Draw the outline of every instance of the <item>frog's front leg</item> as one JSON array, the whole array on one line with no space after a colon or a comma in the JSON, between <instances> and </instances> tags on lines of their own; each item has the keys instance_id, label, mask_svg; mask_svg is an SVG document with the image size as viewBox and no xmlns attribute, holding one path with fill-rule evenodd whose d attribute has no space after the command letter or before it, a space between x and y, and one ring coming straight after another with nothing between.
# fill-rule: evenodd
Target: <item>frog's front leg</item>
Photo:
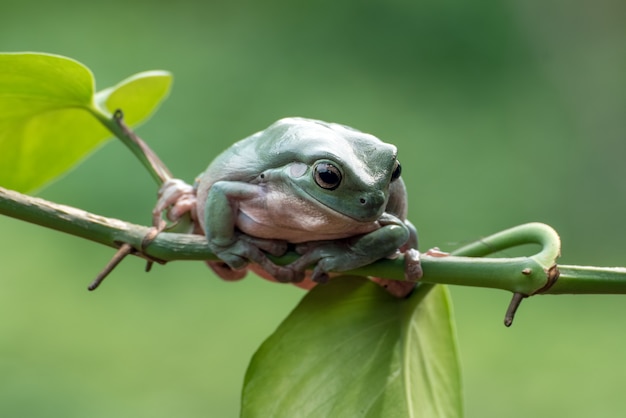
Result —
<instances>
[{"instance_id":1,"label":"frog's front leg","mask_svg":"<svg viewBox=\"0 0 626 418\"><path fill-rule=\"evenodd\" d=\"M238 272L246 267L249 262L257 263L267 272L281 282L296 282L302 280L304 276L304 272L285 267L278 266L268 259L264 252L277 256L283 255L287 249L287 244L284 240L263 239L244 234L239 231L239 223L249 223L253 221L240 211L240 206L246 202L251 205L262 204L264 191L263 186L249 183L234 181L219 181L212 185L202 208L203 212L204 230L210 248L227 266L234 270L234 275L239 276ZM224 271L215 271L224 279L232 276Z\"/></svg>"},{"instance_id":2,"label":"frog's front leg","mask_svg":"<svg viewBox=\"0 0 626 418\"><path fill-rule=\"evenodd\" d=\"M162 218L163 212L166 212L167 219L172 222L177 223L188 214L193 225L189 225L189 231L184 232L198 232L195 227L197 223L196 203L197 205L196 193L194 187L179 179L169 179L163 183L158 192L157 198L157 202L152 212L153 222L153 226L163 229Z\"/></svg>"},{"instance_id":3,"label":"frog's front leg","mask_svg":"<svg viewBox=\"0 0 626 418\"><path fill-rule=\"evenodd\" d=\"M406 272L407 279L413 284L421 275L421 269L419 265L419 254L415 248L406 248L416 246L415 234L410 225L392 215L384 214L379 221L381 227L373 232L343 240L314 243L307 243L296 248L303 255L290 266L296 269L305 268L311 265L315 265L311 278L317 282L325 282L328 278L328 271L346 271L364 266L382 258L394 256L401 250L405 254Z\"/></svg>"}]
</instances>

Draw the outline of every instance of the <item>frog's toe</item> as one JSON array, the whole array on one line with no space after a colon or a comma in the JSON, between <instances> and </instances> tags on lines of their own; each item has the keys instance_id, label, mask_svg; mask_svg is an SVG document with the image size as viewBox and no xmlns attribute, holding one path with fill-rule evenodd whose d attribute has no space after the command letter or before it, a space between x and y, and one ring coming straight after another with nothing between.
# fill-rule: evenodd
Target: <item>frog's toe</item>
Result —
<instances>
[{"instance_id":1,"label":"frog's toe","mask_svg":"<svg viewBox=\"0 0 626 418\"><path fill-rule=\"evenodd\" d=\"M304 271L299 271L291 268L285 267L276 266L276 270L270 274L278 281L282 283L297 283L301 282L304 278Z\"/></svg>"},{"instance_id":2,"label":"frog's toe","mask_svg":"<svg viewBox=\"0 0 626 418\"><path fill-rule=\"evenodd\" d=\"M420 253L415 249L408 249L404 254L405 270L404 272L406 281L411 282L415 282L419 280L423 276L423 272L420 260Z\"/></svg>"},{"instance_id":3,"label":"frog's toe","mask_svg":"<svg viewBox=\"0 0 626 418\"><path fill-rule=\"evenodd\" d=\"M315 242L308 242L300 243L295 246L295 250L297 254L303 255L311 252L322 245L323 242L317 241L313 241Z\"/></svg>"},{"instance_id":4,"label":"frog's toe","mask_svg":"<svg viewBox=\"0 0 626 418\"><path fill-rule=\"evenodd\" d=\"M191 195L195 193L192 186L179 179L169 179L163 183L158 192L158 202L157 206L162 210L173 204L182 197L186 195Z\"/></svg>"},{"instance_id":5,"label":"frog's toe","mask_svg":"<svg viewBox=\"0 0 626 418\"><path fill-rule=\"evenodd\" d=\"M273 240L256 238L245 235L241 235L240 238L260 249L274 256L280 256L284 255L287 251L288 247L288 243L283 240Z\"/></svg>"},{"instance_id":6,"label":"frog's toe","mask_svg":"<svg viewBox=\"0 0 626 418\"><path fill-rule=\"evenodd\" d=\"M182 218L187 212L195 220L196 197L194 188L190 185L179 179L169 179L163 183L158 192L157 202L152 212L153 218L153 223L158 219L160 219L163 212L167 210L167 217L170 221L175 222Z\"/></svg>"},{"instance_id":7,"label":"frog's toe","mask_svg":"<svg viewBox=\"0 0 626 418\"><path fill-rule=\"evenodd\" d=\"M311 280L316 283L323 284L328 283L330 277L328 273L328 272L321 268L318 263L318 265L314 268L312 275L311 276Z\"/></svg>"},{"instance_id":8,"label":"frog's toe","mask_svg":"<svg viewBox=\"0 0 626 418\"><path fill-rule=\"evenodd\" d=\"M185 214L189 213L192 219L196 219L195 210L197 202L195 195L183 195L171 206L167 213L167 217L170 221L175 222L182 218Z\"/></svg>"},{"instance_id":9,"label":"frog's toe","mask_svg":"<svg viewBox=\"0 0 626 418\"><path fill-rule=\"evenodd\" d=\"M249 263L248 259L237 254L225 252L218 252L216 254L221 261L222 259L222 264L226 264L230 269L235 270L240 270L245 268Z\"/></svg>"}]
</instances>

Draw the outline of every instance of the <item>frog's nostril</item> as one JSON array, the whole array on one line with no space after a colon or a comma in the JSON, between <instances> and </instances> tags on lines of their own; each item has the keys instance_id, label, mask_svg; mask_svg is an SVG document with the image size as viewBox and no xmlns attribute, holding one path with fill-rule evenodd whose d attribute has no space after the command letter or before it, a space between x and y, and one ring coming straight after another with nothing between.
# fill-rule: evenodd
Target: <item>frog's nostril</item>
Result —
<instances>
[{"instance_id":1,"label":"frog's nostril","mask_svg":"<svg viewBox=\"0 0 626 418\"><path fill-rule=\"evenodd\" d=\"M354 200L352 201L354 218L366 222L374 221L380 216L383 211L386 200L386 196L384 192L378 191L373 191L360 194L359 196L355 196Z\"/></svg>"}]
</instances>

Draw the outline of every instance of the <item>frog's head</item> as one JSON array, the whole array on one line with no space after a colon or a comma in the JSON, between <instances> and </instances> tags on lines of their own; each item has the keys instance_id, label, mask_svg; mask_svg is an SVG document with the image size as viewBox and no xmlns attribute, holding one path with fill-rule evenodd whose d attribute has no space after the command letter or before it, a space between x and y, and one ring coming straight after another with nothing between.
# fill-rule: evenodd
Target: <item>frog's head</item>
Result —
<instances>
[{"instance_id":1,"label":"frog's head","mask_svg":"<svg viewBox=\"0 0 626 418\"><path fill-rule=\"evenodd\" d=\"M373 136L342 125L300 118L290 118L279 121L267 130L277 129L275 147L272 151L285 158L281 163L285 168L288 176L296 191L306 195L328 208L358 221L367 222L375 220L383 213L388 202L390 184L399 178L401 170L397 157L397 150L395 146L385 143Z\"/></svg>"}]
</instances>

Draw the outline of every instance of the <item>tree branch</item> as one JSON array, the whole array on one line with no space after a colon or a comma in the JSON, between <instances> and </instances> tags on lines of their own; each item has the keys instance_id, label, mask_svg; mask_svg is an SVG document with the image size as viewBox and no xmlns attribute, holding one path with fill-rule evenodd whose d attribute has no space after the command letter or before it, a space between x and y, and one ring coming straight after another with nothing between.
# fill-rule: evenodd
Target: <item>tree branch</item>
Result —
<instances>
[{"instance_id":1,"label":"tree branch","mask_svg":"<svg viewBox=\"0 0 626 418\"><path fill-rule=\"evenodd\" d=\"M114 248L118 248L124 243L130 244L134 249L133 254L147 258L164 261L185 260L218 260L210 251L203 236L184 234L160 233L142 255L141 250L142 239L150 232L150 228L115 219L100 216L72 207L55 203L9 190L0 187L0 214L29 222L96 242Z\"/></svg>"},{"instance_id":2,"label":"tree branch","mask_svg":"<svg viewBox=\"0 0 626 418\"><path fill-rule=\"evenodd\" d=\"M503 289L526 296L538 294L626 294L626 268L609 268L574 266L556 266L555 262L560 246L558 235L547 225L531 223L500 232L456 251L453 255L445 257L422 256L424 275L422 281L435 284L448 284ZM0 187L0 214L43 226L116 248L126 243L132 247L131 254L151 260L166 262L178 260L217 260L216 255L212 254L203 236L187 234L161 233L142 251L142 241L151 228L89 213L82 210L14 192ZM404 264L402 258L381 260L368 266L344 273L365 276L374 276L404 281ZM536 243L542 246L541 252L529 257L499 258L479 258L500 250L528 243ZM298 254L288 254L273 260L279 264L285 265L295 260Z\"/></svg>"}]
</instances>

